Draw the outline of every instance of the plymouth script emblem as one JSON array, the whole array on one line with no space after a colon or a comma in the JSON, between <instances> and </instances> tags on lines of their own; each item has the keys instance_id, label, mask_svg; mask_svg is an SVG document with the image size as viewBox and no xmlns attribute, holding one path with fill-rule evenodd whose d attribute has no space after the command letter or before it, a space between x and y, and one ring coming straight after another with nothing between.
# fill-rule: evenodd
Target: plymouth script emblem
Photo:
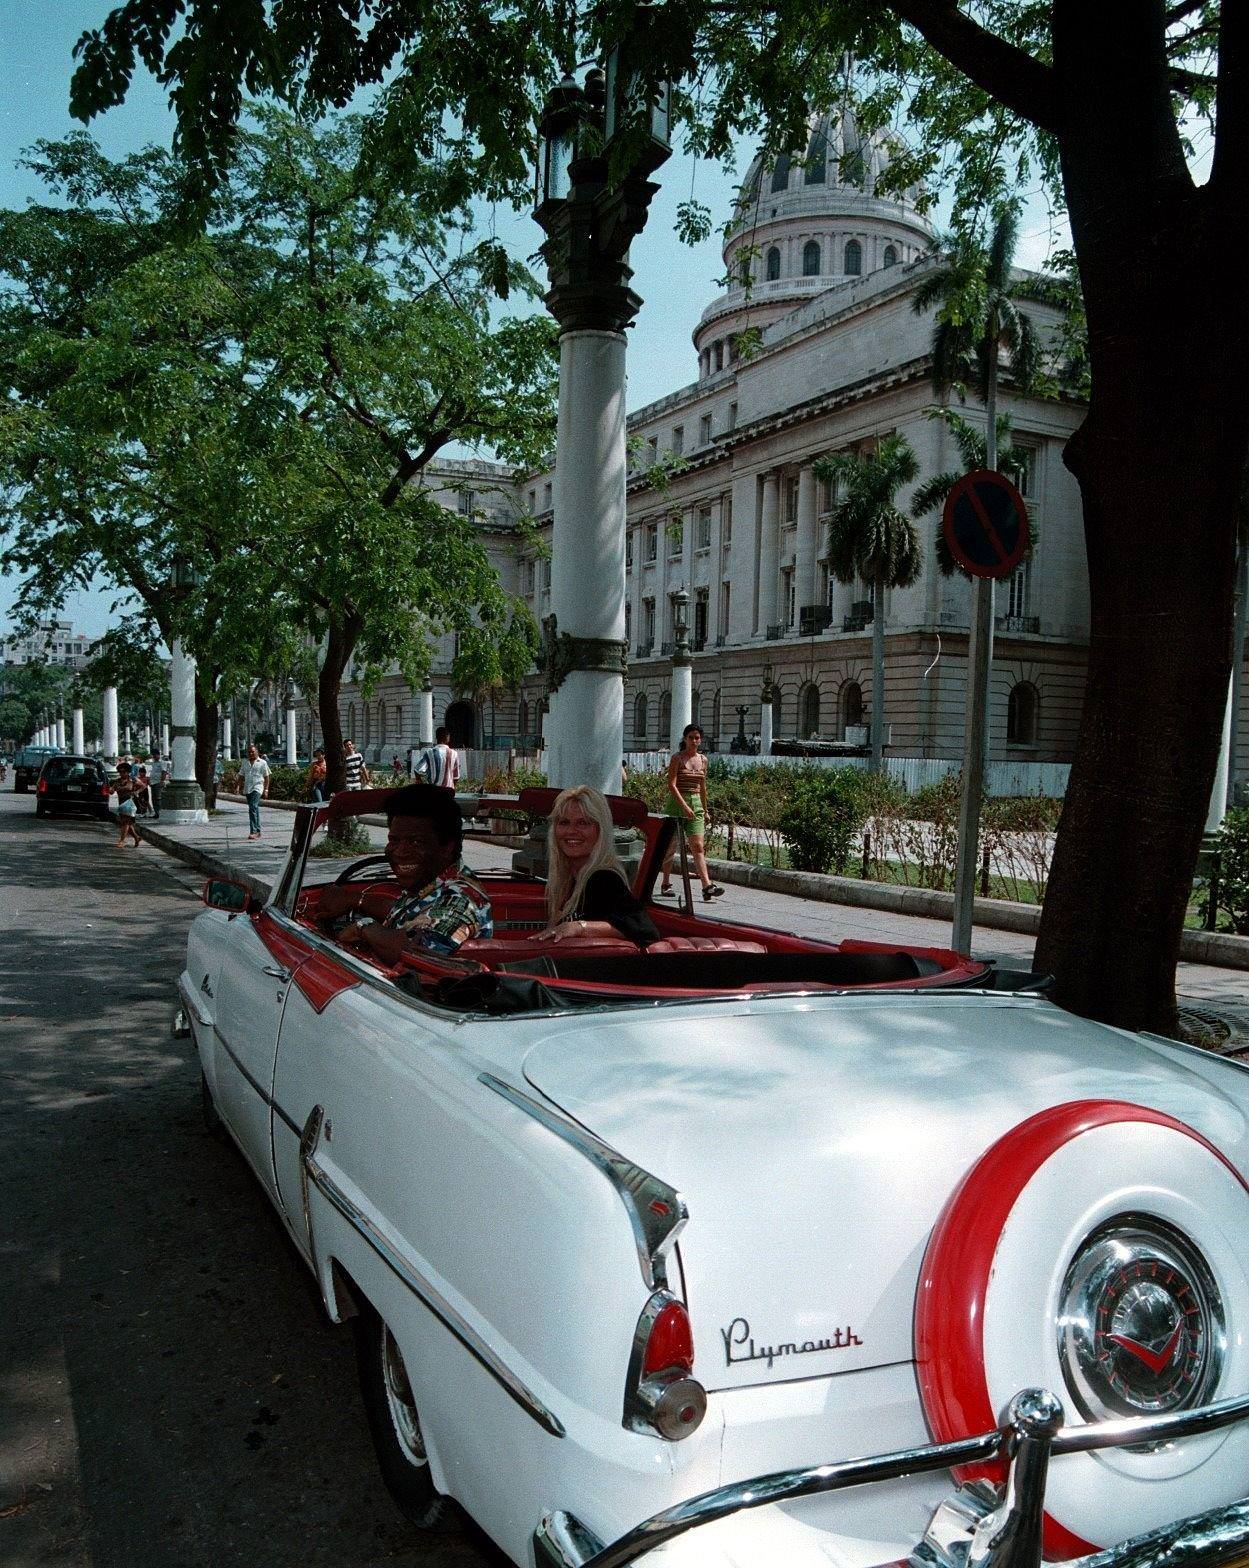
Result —
<instances>
[{"instance_id":1,"label":"plymouth script emblem","mask_svg":"<svg viewBox=\"0 0 1249 1568\"><path fill-rule=\"evenodd\" d=\"M757 1345L747 1320L739 1317L721 1332L725 1350L726 1364L731 1365L762 1360L770 1370L777 1358L844 1349L862 1345L862 1340L849 1326L836 1329L831 1338L783 1342L771 1345Z\"/></svg>"}]
</instances>

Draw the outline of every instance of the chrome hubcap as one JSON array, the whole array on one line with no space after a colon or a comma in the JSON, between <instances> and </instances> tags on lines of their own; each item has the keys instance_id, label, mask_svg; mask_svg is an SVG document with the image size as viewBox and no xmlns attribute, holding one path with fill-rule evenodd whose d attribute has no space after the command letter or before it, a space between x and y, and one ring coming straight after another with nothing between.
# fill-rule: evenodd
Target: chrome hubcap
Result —
<instances>
[{"instance_id":1,"label":"chrome hubcap","mask_svg":"<svg viewBox=\"0 0 1249 1568\"><path fill-rule=\"evenodd\" d=\"M407 1459L415 1466L422 1467L428 1463L416 1408L402 1355L388 1327L382 1325L382 1353L384 1385L392 1424Z\"/></svg>"},{"instance_id":2,"label":"chrome hubcap","mask_svg":"<svg viewBox=\"0 0 1249 1568\"><path fill-rule=\"evenodd\" d=\"M1213 1396L1225 1362L1226 1342L1222 1302L1210 1268L1192 1241L1166 1222L1147 1215L1121 1215L1088 1236L1070 1266L1063 1288L1058 1324L1060 1362L1071 1397L1088 1421L1159 1414L1200 1405Z\"/></svg>"}]
</instances>

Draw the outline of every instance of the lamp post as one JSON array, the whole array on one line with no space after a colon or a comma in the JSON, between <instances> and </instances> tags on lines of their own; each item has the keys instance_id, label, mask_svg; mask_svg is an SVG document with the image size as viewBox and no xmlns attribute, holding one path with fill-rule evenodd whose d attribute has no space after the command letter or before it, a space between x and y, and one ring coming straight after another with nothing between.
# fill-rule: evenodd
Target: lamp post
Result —
<instances>
[{"instance_id":1,"label":"lamp post","mask_svg":"<svg viewBox=\"0 0 1249 1568\"><path fill-rule=\"evenodd\" d=\"M294 684L289 681L286 686L284 699L285 705L285 758L287 766L294 766L297 761L296 696Z\"/></svg>"},{"instance_id":2,"label":"lamp post","mask_svg":"<svg viewBox=\"0 0 1249 1568\"><path fill-rule=\"evenodd\" d=\"M761 697L759 755L770 756L772 752L773 740L775 687L773 682L771 667L765 668Z\"/></svg>"},{"instance_id":3,"label":"lamp post","mask_svg":"<svg viewBox=\"0 0 1249 1568\"><path fill-rule=\"evenodd\" d=\"M180 638L174 638L171 650L171 780L163 789L161 815L174 824L204 823L208 821L203 794L195 777L195 694L196 666L194 658L185 651ZM181 556L175 556L171 576L171 589L180 596L194 588L199 578L192 564Z\"/></svg>"},{"instance_id":4,"label":"lamp post","mask_svg":"<svg viewBox=\"0 0 1249 1568\"><path fill-rule=\"evenodd\" d=\"M551 283L544 301L560 327L560 369L552 547L551 614L546 623L546 679L550 702L546 777L554 785L590 784L611 794L618 784L625 667L625 331L643 302L630 286L629 246L643 227L657 186L648 178L670 155L671 86L648 82L647 69L658 54L650 35L657 24L652 7L638 6L629 35L609 53L605 72L590 70L582 87L566 75L547 99L539 127L535 218L547 236L542 250Z\"/></svg>"}]
</instances>

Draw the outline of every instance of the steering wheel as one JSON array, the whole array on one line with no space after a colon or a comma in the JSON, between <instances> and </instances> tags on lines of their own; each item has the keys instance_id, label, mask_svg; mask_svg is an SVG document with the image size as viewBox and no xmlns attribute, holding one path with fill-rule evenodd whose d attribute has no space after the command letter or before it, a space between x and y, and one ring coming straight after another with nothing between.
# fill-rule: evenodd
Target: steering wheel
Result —
<instances>
[{"instance_id":1,"label":"steering wheel","mask_svg":"<svg viewBox=\"0 0 1249 1568\"><path fill-rule=\"evenodd\" d=\"M393 875L387 857L383 854L364 857L347 866L334 880L333 885L339 885L358 879L367 883L384 881ZM386 868L385 873L361 878L357 878L357 873L364 868L372 867L379 871L382 866Z\"/></svg>"}]
</instances>

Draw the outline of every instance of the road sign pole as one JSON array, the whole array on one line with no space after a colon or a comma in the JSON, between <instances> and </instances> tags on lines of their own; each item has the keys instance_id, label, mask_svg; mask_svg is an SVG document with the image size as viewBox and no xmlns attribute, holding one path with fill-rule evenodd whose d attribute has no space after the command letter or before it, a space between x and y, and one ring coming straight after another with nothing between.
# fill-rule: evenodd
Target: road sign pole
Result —
<instances>
[{"instance_id":1,"label":"road sign pole","mask_svg":"<svg viewBox=\"0 0 1249 1568\"><path fill-rule=\"evenodd\" d=\"M978 831L988 748L988 709L994 623L994 579L977 577L973 582L972 609L968 654L968 687L956 870L953 939L954 951L970 957L978 854ZM997 470L996 397L996 354L990 360L986 400L986 470Z\"/></svg>"},{"instance_id":2,"label":"road sign pole","mask_svg":"<svg viewBox=\"0 0 1249 1568\"><path fill-rule=\"evenodd\" d=\"M993 597L993 580L977 577L973 582L965 720L964 749L955 888L954 923L952 944L955 951L965 956L970 955L974 897L978 856L978 830L985 766Z\"/></svg>"}]
</instances>

